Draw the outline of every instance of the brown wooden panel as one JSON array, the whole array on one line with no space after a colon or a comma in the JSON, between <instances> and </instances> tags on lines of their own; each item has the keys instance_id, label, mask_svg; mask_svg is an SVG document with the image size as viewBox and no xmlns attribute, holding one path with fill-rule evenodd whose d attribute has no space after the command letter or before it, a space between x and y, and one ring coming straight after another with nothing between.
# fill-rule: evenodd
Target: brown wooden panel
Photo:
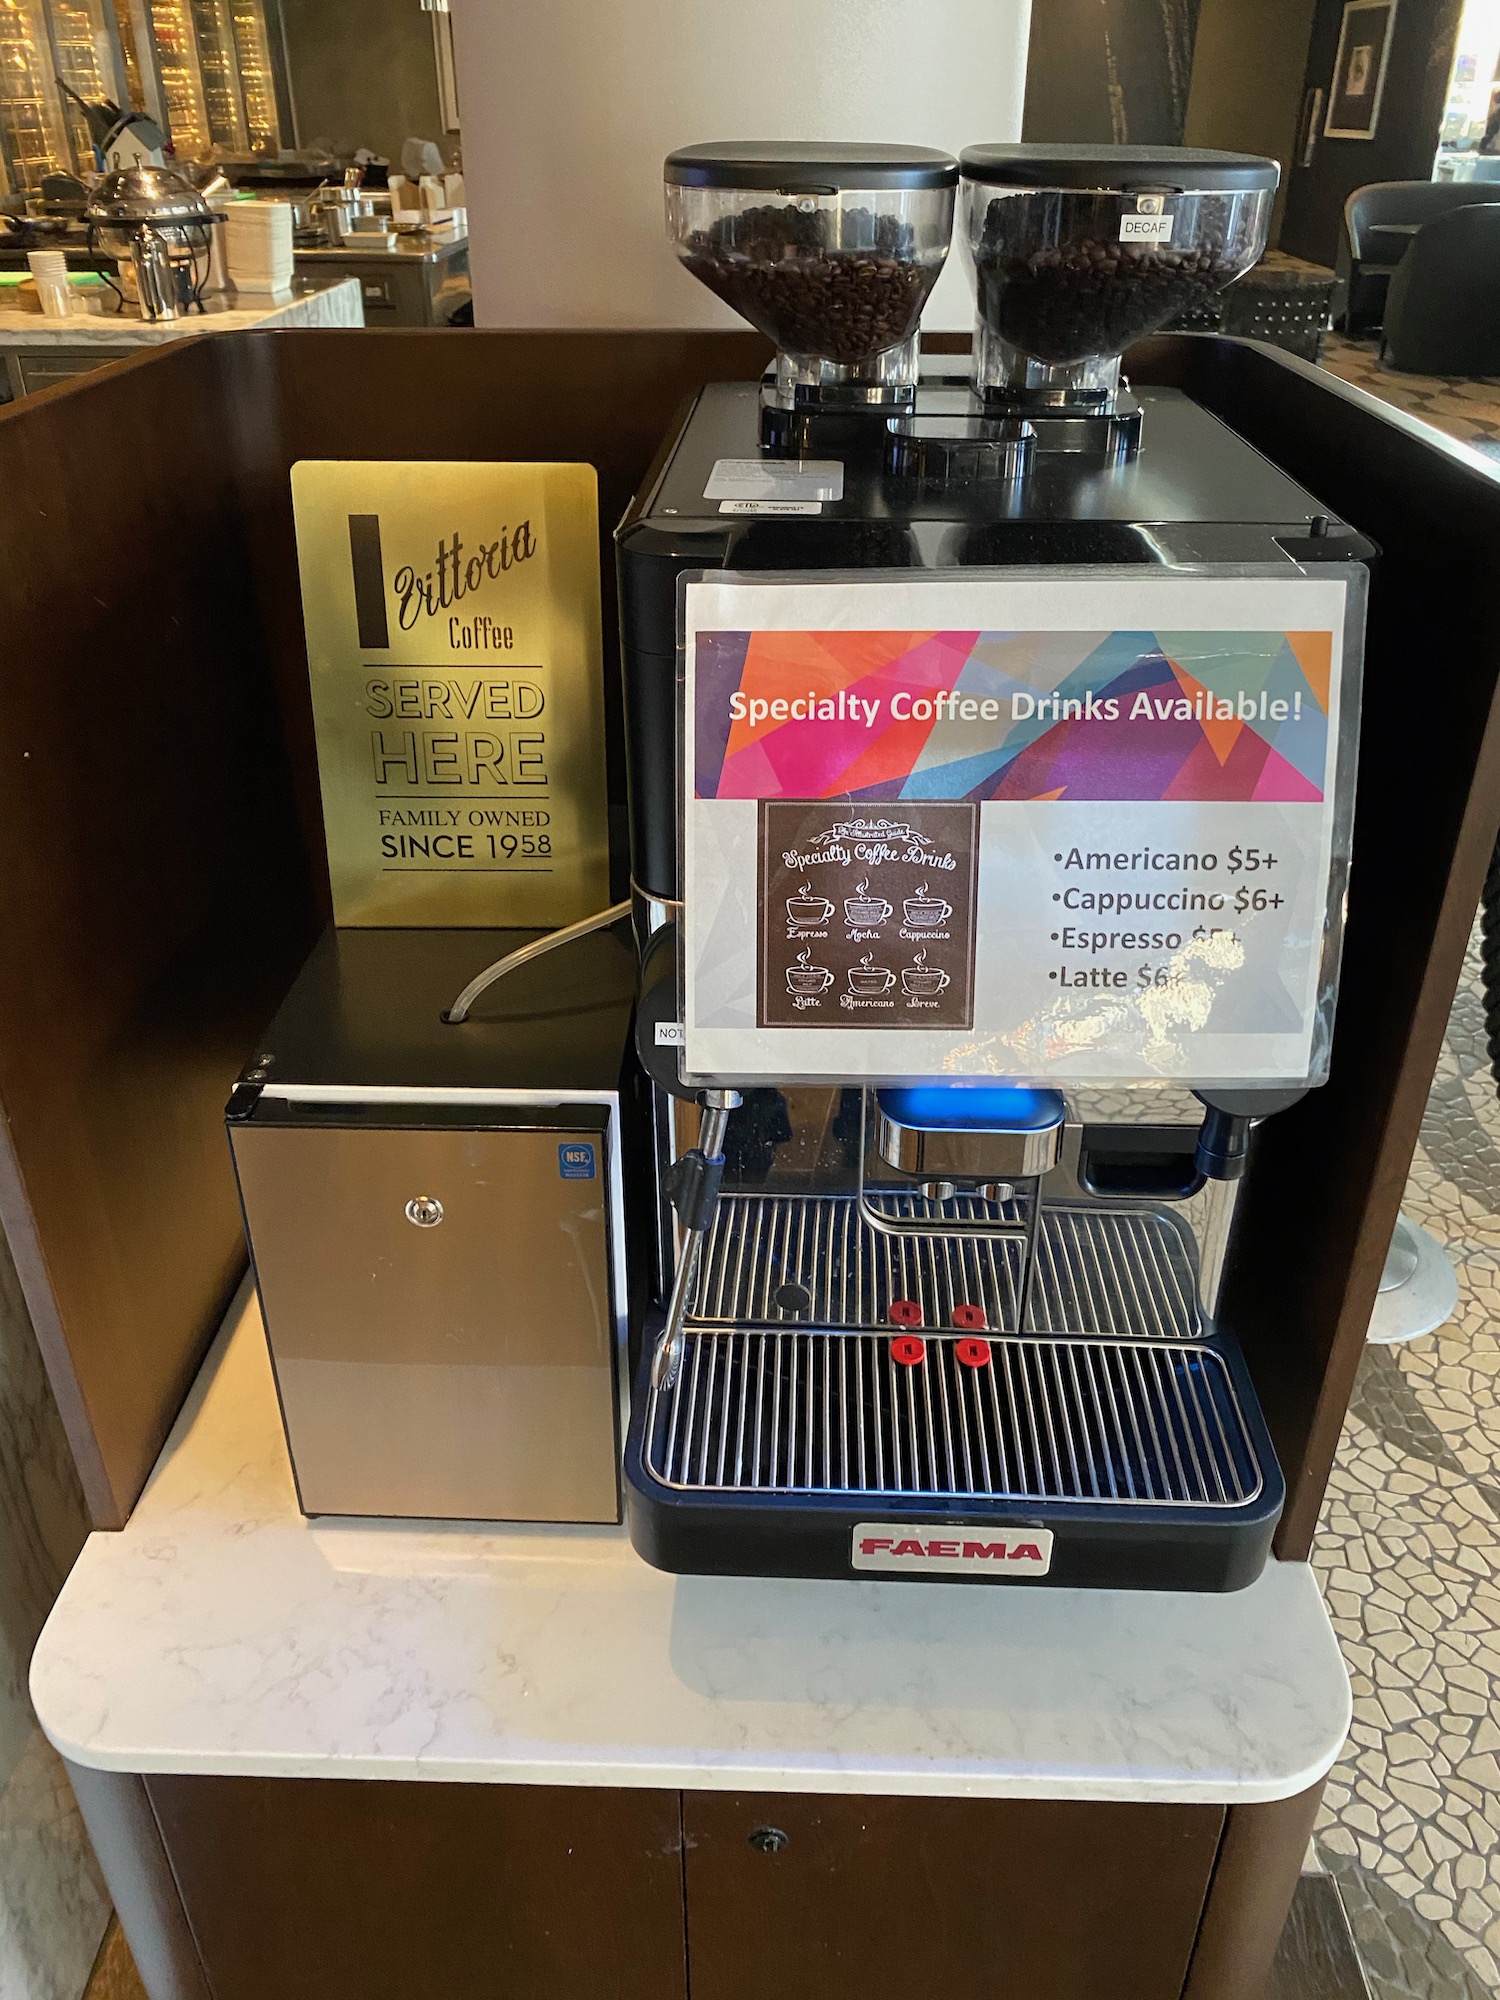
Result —
<instances>
[{"instance_id":1,"label":"brown wooden panel","mask_svg":"<svg viewBox=\"0 0 1500 2000\"><path fill-rule=\"evenodd\" d=\"M963 2000L1178 2000L1225 1816L1222 1807L689 1793L683 1795L690 1983L693 2000L902 2000L925 1994L963 1996ZM768 1827L788 1836L780 1852L759 1851L751 1836Z\"/></svg>"},{"instance_id":2,"label":"brown wooden panel","mask_svg":"<svg viewBox=\"0 0 1500 2000\"><path fill-rule=\"evenodd\" d=\"M1325 1785L1321 1782L1286 1800L1230 1808L1183 2000L1262 2000L1290 1911Z\"/></svg>"},{"instance_id":3,"label":"brown wooden panel","mask_svg":"<svg viewBox=\"0 0 1500 2000\"><path fill-rule=\"evenodd\" d=\"M306 345L251 334L167 346L0 411L0 632L0 933L0 1208L97 1526L119 1526L129 1513L245 1261L220 1113L230 1082L315 934L326 891L287 473L300 456L578 458L600 469L602 542L661 441L675 404L706 375L756 373L768 350L756 336L319 333ZM610 645L615 627L612 559L603 579ZM605 675L618 742L618 674ZM623 784L616 758L612 795L623 813Z\"/></svg>"},{"instance_id":4,"label":"brown wooden panel","mask_svg":"<svg viewBox=\"0 0 1500 2000\"><path fill-rule=\"evenodd\" d=\"M142 1484L244 1262L220 1109L249 1043L313 932L307 862L297 839L279 720L266 683L243 509L224 435L211 342L192 342L169 354L123 362L0 412L0 1049L0 1210L96 1524L121 1524Z\"/></svg>"},{"instance_id":5,"label":"brown wooden panel","mask_svg":"<svg viewBox=\"0 0 1500 2000\"><path fill-rule=\"evenodd\" d=\"M1500 485L1464 451L1306 365L1234 341L1175 338L1146 343L1128 357L1132 381L1179 383L1382 548L1372 586L1348 923L1330 1081L1293 1110L1269 1121L1257 1132L1219 1312L1244 1345L1289 1486L1275 1549L1281 1559L1305 1559L1312 1539L1500 816L1500 598L1475 580L1494 575L1500 556Z\"/></svg>"},{"instance_id":6,"label":"brown wooden panel","mask_svg":"<svg viewBox=\"0 0 1500 2000\"><path fill-rule=\"evenodd\" d=\"M155 1776L146 1781L215 2000L543 2000L686 2000L678 1793L658 1791L394 1782Z\"/></svg>"}]
</instances>

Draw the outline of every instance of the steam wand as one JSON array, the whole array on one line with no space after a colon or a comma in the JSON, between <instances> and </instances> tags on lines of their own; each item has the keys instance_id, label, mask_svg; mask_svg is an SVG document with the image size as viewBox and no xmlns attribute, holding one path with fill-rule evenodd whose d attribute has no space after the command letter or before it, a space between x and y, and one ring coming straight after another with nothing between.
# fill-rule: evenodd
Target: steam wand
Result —
<instances>
[{"instance_id":1,"label":"steam wand","mask_svg":"<svg viewBox=\"0 0 1500 2000\"><path fill-rule=\"evenodd\" d=\"M699 1145L680 1156L668 1180L668 1193L684 1233L664 1326L653 1355L651 1377L653 1391L662 1392L672 1388L680 1371L685 1344L684 1328L703 1246L716 1208L725 1165L724 1142L730 1112L742 1103L740 1092L731 1089L712 1089L701 1092Z\"/></svg>"}]
</instances>

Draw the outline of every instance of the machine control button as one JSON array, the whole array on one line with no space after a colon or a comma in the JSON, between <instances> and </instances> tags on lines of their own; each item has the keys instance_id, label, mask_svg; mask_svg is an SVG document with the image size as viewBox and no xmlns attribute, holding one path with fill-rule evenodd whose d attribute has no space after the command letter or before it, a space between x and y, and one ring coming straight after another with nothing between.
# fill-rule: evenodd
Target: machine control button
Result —
<instances>
[{"instance_id":1,"label":"machine control button","mask_svg":"<svg viewBox=\"0 0 1500 2000\"><path fill-rule=\"evenodd\" d=\"M405 1215L410 1222L419 1227L426 1228L434 1227L444 1220L445 1212L443 1205L437 1198L428 1196L416 1196L405 1204Z\"/></svg>"}]
</instances>

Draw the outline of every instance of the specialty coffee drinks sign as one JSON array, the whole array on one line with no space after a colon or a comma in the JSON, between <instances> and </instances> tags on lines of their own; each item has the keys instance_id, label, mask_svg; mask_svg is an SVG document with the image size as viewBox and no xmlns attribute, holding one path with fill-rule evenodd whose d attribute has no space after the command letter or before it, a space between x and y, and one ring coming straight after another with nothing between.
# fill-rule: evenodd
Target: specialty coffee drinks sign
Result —
<instances>
[{"instance_id":1,"label":"specialty coffee drinks sign","mask_svg":"<svg viewBox=\"0 0 1500 2000\"><path fill-rule=\"evenodd\" d=\"M348 926L559 926L609 902L602 690L596 475L590 465L303 461L292 468L292 483L321 787L336 923Z\"/></svg>"},{"instance_id":2,"label":"specialty coffee drinks sign","mask_svg":"<svg viewBox=\"0 0 1500 2000\"><path fill-rule=\"evenodd\" d=\"M685 587L684 871L685 1075L730 1080L996 1076L1042 1081L1298 1082L1326 1074L1342 908L1353 756L1340 728L1353 703L1364 572L1346 564L1302 572L1021 572L993 578L789 581L717 576Z\"/></svg>"},{"instance_id":3,"label":"specialty coffee drinks sign","mask_svg":"<svg viewBox=\"0 0 1500 2000\"><path fill-rule=\"evenodd\" d=\"M975 806L912 803L891 814L856 805L830 812L828 805L764 801L760 807L760 1026L972 1026L977 812Z\"/></svg>"}]
</instances>

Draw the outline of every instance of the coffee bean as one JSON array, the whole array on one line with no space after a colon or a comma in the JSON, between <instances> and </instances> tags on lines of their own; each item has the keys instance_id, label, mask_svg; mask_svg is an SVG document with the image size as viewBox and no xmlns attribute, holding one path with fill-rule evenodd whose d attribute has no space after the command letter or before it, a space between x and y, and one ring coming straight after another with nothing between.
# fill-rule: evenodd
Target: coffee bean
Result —
<instances>
[{"instance_id":1,"label":"coffee bean","mask_svg":"<svg viewBox=\"0 0 1500 2000\"><path fill-rule=\"evenodd\" d=\"M1170 244L1120 243L1118 218L1127 211L1118 195L1054 196L1058 208L1047 229L1064 240L1027 247L1024 242L1030 212L1023 198L1003 197L991 202L975 260L980 313L986 324L1023 354L1054 366L1117 353L1178 315L1198 309L1244 268L1249 258L1231 253L1226 242L1229 203L1224 217L1212 219L1193 246L1175 249Z\"/></svg>"},{"instance_id":2,"label":"coffee bean","mask_svg":"<svg viewBox=\"0 0 1500 2000\"><path fill-rule=\"evenodd\" d=\"M843 211L839 243L830 246L832 215L766 204L730 214L688 240L684 262L698 278L786 352L855 367L912 336L939 268L915 262L912 227L897 217L856 208Z\"/></svg>"}]
</instances>

